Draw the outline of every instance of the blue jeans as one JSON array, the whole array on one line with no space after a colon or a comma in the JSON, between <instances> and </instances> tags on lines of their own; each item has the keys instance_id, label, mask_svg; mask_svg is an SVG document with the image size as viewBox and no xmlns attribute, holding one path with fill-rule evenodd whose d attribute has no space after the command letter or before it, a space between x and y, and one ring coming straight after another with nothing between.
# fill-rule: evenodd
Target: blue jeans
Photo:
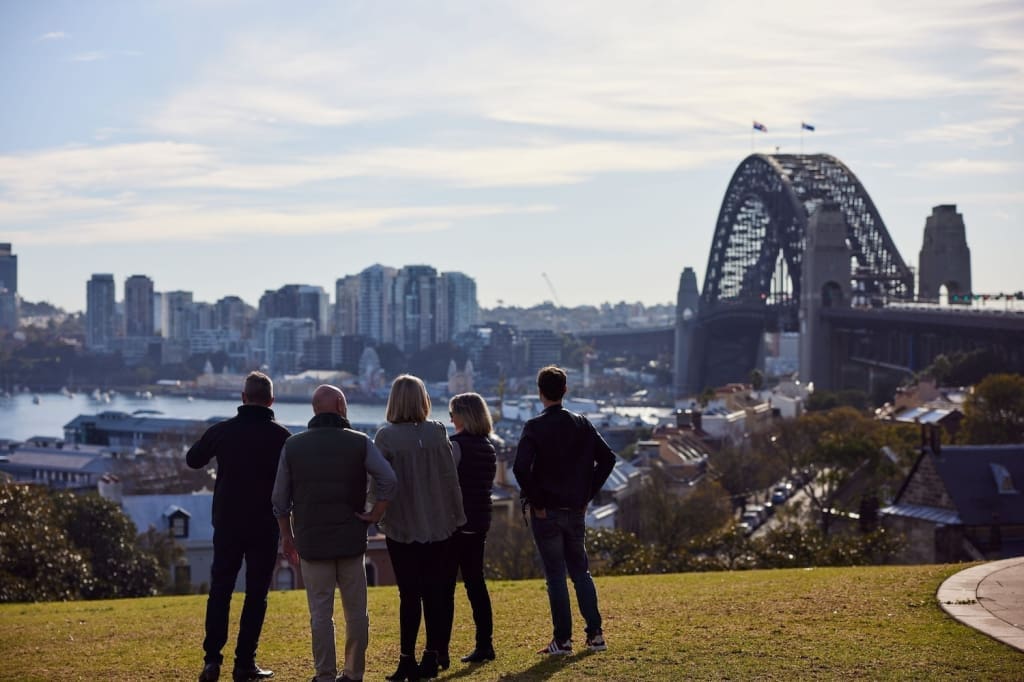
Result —
<instances>
[{"instance_id":1,"label":"blue jeans","mask_svg":"<svg viewBox=\"0 0 1024 682\"><path fill-rule=\"evenodd\" d=\"M531 514L531 529L543 564L552 618L554 638L560 643L572 638L572 618L566 576L573 581L579 609L586 623L586 634L591 636L601 633L602 620L599 611L596 589L589 570L589 564L584 543L585 533L584 510L546 509L544 518L537 517L535 509Z\"/></svg>"}]
</instances>

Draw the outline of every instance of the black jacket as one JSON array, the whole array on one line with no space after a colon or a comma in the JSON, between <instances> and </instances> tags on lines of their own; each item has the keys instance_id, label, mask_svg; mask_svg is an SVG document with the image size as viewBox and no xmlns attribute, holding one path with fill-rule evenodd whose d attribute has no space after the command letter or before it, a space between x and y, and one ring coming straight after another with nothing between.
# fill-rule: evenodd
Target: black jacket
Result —
<instances>
[{"instance_id":1,"label":"black jacket","mask_svg":"<svg viewBox=\"0 0 1024 682\"><path fill-rule=\"evenodd\" d=\"M463 502L463 506L467 522L457 530L475 532L487 532L490 526L492 509L491 493L496 472L496 455L494 446L486 437L465 433L457 433L450 438L459 445L461 456L458 466L458 474Z\"/></svg>"},{"instance_id":2,"label":"black jacket","mask_svg":"<svg viewBox=\"0 0 1024 682\"><path fill-rule=\"evenodd\" d=\"M533 507L545 509L552 508L584 509L595 496L610 474L615 464L615 455L587 418L565 409L560 403L551 406L525 424L519 442L513 471L520 486L521 492Z\"/></svg>"},{"instance_id":3,"label":"black jacket","mask_svg":"<svg viewBox=\"0 0 1024 682\"><path fill-rule=\"evenodd\" d=\"M213 458L217 458L217 472L213 500L213 525L218 528L247 528L257 524L278 525L272 511L270 499L284 442L290 435L289 431L274 420L274 413L270 408L257 405L240 405L236 416L211 426L186 454L186 462L191 468L198 469L207 466Z\"/></svg>"}]
</instances>

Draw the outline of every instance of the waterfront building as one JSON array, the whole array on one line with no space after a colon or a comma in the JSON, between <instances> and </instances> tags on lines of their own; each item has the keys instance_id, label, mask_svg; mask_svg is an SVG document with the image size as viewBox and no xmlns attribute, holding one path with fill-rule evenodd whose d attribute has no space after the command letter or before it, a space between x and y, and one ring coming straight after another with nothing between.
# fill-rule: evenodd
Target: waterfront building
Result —
<instances>
[{"instance_id":1,"label":"waterfront building","mask_svg":"<svg viewBox=\"0 0 1024 682\"><path fill-rule=\"evenodd\" d=\"M322 287L309 285L289 284L278 289L265 291L259 302L259 316L266 320L278 318L310 319L314 321L317 333L328 333L330 324L329 311L329 296Z\"/></svg>"},{"instance_id":2,"label":"waterfront building","mask_svg":"<svg viewBox=\"0 0 1024 682\"><path fill-rule=\"evenodd\" d=\"M115 282L112 274L93 274L87 285L86 330L86 345L88 349L105 352L109 350L115 335L116 315Z\"/></svg>"}]
</instances>

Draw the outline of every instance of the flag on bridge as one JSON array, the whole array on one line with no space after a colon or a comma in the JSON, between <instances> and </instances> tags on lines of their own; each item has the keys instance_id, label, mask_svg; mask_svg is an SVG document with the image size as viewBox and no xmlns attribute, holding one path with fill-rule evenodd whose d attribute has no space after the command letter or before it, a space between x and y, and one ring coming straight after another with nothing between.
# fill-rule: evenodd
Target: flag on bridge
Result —
<instances>
[{"instance_id":1,"label":"flag on bridge","mask_svg":"<svg viewBox=\"0 0 1024 682\"><path fill-rule=\"evenodd\" d=\"M801 128L802 130L815 131L815 126L811 124L809 124L805 122L801 122Z\"/></svg>"},{"instance_id":2,"label":"flag on bridge","mask_svg":"<svg viewBox=\"0 0 1024 682\"><path fill-rule=\"evenodd\" d=\"M767 132L767 129L765 125L755 120L754 122L753 120L753 129L758 130L762 132Z\"/></svg>"}]
</instances>

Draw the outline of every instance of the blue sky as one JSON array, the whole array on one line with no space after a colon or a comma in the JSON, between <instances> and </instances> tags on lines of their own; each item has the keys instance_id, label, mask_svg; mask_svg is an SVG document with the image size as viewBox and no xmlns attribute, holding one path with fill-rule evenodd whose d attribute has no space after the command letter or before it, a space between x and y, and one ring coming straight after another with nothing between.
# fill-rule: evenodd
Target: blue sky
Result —
<instances>
[{"instance_id":1,"label":"blue sky","mask_svg":"<svg viewBox=\"0 0 1024 682\"><path fill-rule=\"evenodd\" d=\"M395 266L424 263L476 277L481 305L530 305L553 297L541 274L546 272L565 306L615 301L670 302L683 266L693 266L702 280L722 196L737 165L753 150L832 153L854 171L872 197L905 260L916 265L925 219L936 204L955 203L965 218L976 292L1022 290L1024 175L1024 3L1008 2L632 2L401 2L107 1L41 2L9 0L0 6L0 240L14 242L22 297L82 310L90 273L113 272L120 288L131 273L151 275L158 290L192 290L199 301L236 293L254 304L263 290L289 283L319 284L332 293L334 280L377 262ZM818 126L801 138L800 121ZM755 119L769 132L750 134Z\"/></svg>"}]
</instances>

